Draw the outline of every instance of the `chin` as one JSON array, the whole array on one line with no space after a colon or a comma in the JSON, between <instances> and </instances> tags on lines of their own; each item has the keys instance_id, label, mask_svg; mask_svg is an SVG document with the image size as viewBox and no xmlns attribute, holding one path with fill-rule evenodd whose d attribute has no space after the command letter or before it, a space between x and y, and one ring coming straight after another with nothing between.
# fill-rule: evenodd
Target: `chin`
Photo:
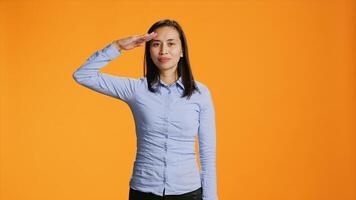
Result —
<instances>
[{"instance_id":1,"label":"chin","mask_svg":"<svg viewBox=\"0 0 356 200\"><path fill-rule=\"evenodd\" d=\"M158 67L160 71L165 70L167 70L172 68L174 67Z\"/></svg>"},{"instance_id":2,"label":"chin","mask_svg":"<svg viewBox=\"0 0 356 200\"><path fill-rule=\"evenodd\" d=\"M158 69L162 70L166 70L169 69L174 68L174 64L173 66L168 63L163 64L157 65L156 65Z\"/></svg>"}]
</instances>

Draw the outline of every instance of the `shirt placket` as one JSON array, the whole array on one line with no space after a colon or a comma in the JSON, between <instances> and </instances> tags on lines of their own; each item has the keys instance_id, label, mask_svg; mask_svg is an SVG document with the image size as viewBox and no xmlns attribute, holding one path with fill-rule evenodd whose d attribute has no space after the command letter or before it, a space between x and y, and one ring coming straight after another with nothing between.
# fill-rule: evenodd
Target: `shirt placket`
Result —
<instances>
[{"instance_id":1,"label":"shirt placket","mask_svg":"<svg viewBox=\"0 0 356 200\"><path fill-rule=\"evenodd\" d=\"M167 167L167 163L168 145L168 135L169 117L169 112L171 100L171 91L170 87L166 86L163 86L168 90L165 92L164 101L164 105L163 114L164 114L163 118L164 120L163 131L165 139L164 142L164 149L165 153L164 158L164 180L163 178L164 184L164 188L166 187L166 183L168 178Z\"/></svg>"}]
</instances>

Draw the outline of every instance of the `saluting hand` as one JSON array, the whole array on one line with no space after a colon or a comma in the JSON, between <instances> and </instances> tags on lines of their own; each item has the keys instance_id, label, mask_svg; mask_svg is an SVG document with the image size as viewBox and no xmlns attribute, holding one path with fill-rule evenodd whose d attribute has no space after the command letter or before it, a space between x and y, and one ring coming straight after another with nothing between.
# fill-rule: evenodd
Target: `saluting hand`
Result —
<instances>
[{"instance_id":1,"label":"saluting hand","mask_svg":"<svg viewBox=\"0 0 356 200\"><path fill-rule=\"evenodd\" d=\"M146 42L152 39L157 36L157 33L155 32L151 32L150 34L136 35L125 38L120 39L113 41L114 46L119 50L128 50L141 46Z\"/></svg>"}]
</instances>

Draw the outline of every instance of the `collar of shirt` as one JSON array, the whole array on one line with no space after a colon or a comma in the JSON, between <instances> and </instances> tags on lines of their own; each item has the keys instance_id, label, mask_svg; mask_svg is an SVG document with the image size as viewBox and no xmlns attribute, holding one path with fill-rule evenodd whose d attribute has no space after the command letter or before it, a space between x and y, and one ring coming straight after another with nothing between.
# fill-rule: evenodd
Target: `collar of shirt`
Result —
<instances>
[{"instance_id":1,"label":"collar of shirt","mask_svg":"<svg viewBox=\"0 0 356 200\"><path fill-rule=\"evenodd\" d=\"M183 91L184 89L184 85L182 79L181 75L178 80L170 85L176 84L178 84L182 89ZM160 79L159 79L159 83L158 85L158 83L155 83L151 86L154 88L156 88L159 84L169 87L171 86L169 85L168 85L165 83Z\"/></svg>"}]
</instances>

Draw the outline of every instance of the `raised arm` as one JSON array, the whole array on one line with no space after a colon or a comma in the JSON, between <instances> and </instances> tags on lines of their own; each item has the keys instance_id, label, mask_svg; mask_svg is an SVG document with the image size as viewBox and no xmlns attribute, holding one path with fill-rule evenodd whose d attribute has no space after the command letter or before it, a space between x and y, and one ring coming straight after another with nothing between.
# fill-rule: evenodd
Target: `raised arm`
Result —
<instances>
[{"instance_id":1,"label":"raised arm","mask_svg":"<svg viewBox=\"0 0 356 200\"><path fill-rule=\"evenodd\" d=\"M204 88L203 92L203 99L202 101L199 122L198 134L199 148L199 153L202 170L201 183L202 181L203 200L218 200L217 187L216 164L216 136L215 113L214 106L210 92L208 88Z\"/></svg>"},{"instance_id":2,"label":"raised arm","mask_svg":"<svg viewBox=\"0 0 356 200\"><path fill-rule=\"evenodd\" d=\"M116 76L105 73L100 72L100 69L107 65L110 61L116 58L121 55L123 50L129 50L139 46L143 46L143 43L151 39L156 36L156 33L147 34L138 36L138 35L133 36L114 41L102 49L97 51L88 58L72 75L75 81L80 84L88 88L106 95L114 97L122 100L128 102L133 95L135 91L138 84L138 79L130 78L128 77Z\"/></svg>"}]
</instances>

